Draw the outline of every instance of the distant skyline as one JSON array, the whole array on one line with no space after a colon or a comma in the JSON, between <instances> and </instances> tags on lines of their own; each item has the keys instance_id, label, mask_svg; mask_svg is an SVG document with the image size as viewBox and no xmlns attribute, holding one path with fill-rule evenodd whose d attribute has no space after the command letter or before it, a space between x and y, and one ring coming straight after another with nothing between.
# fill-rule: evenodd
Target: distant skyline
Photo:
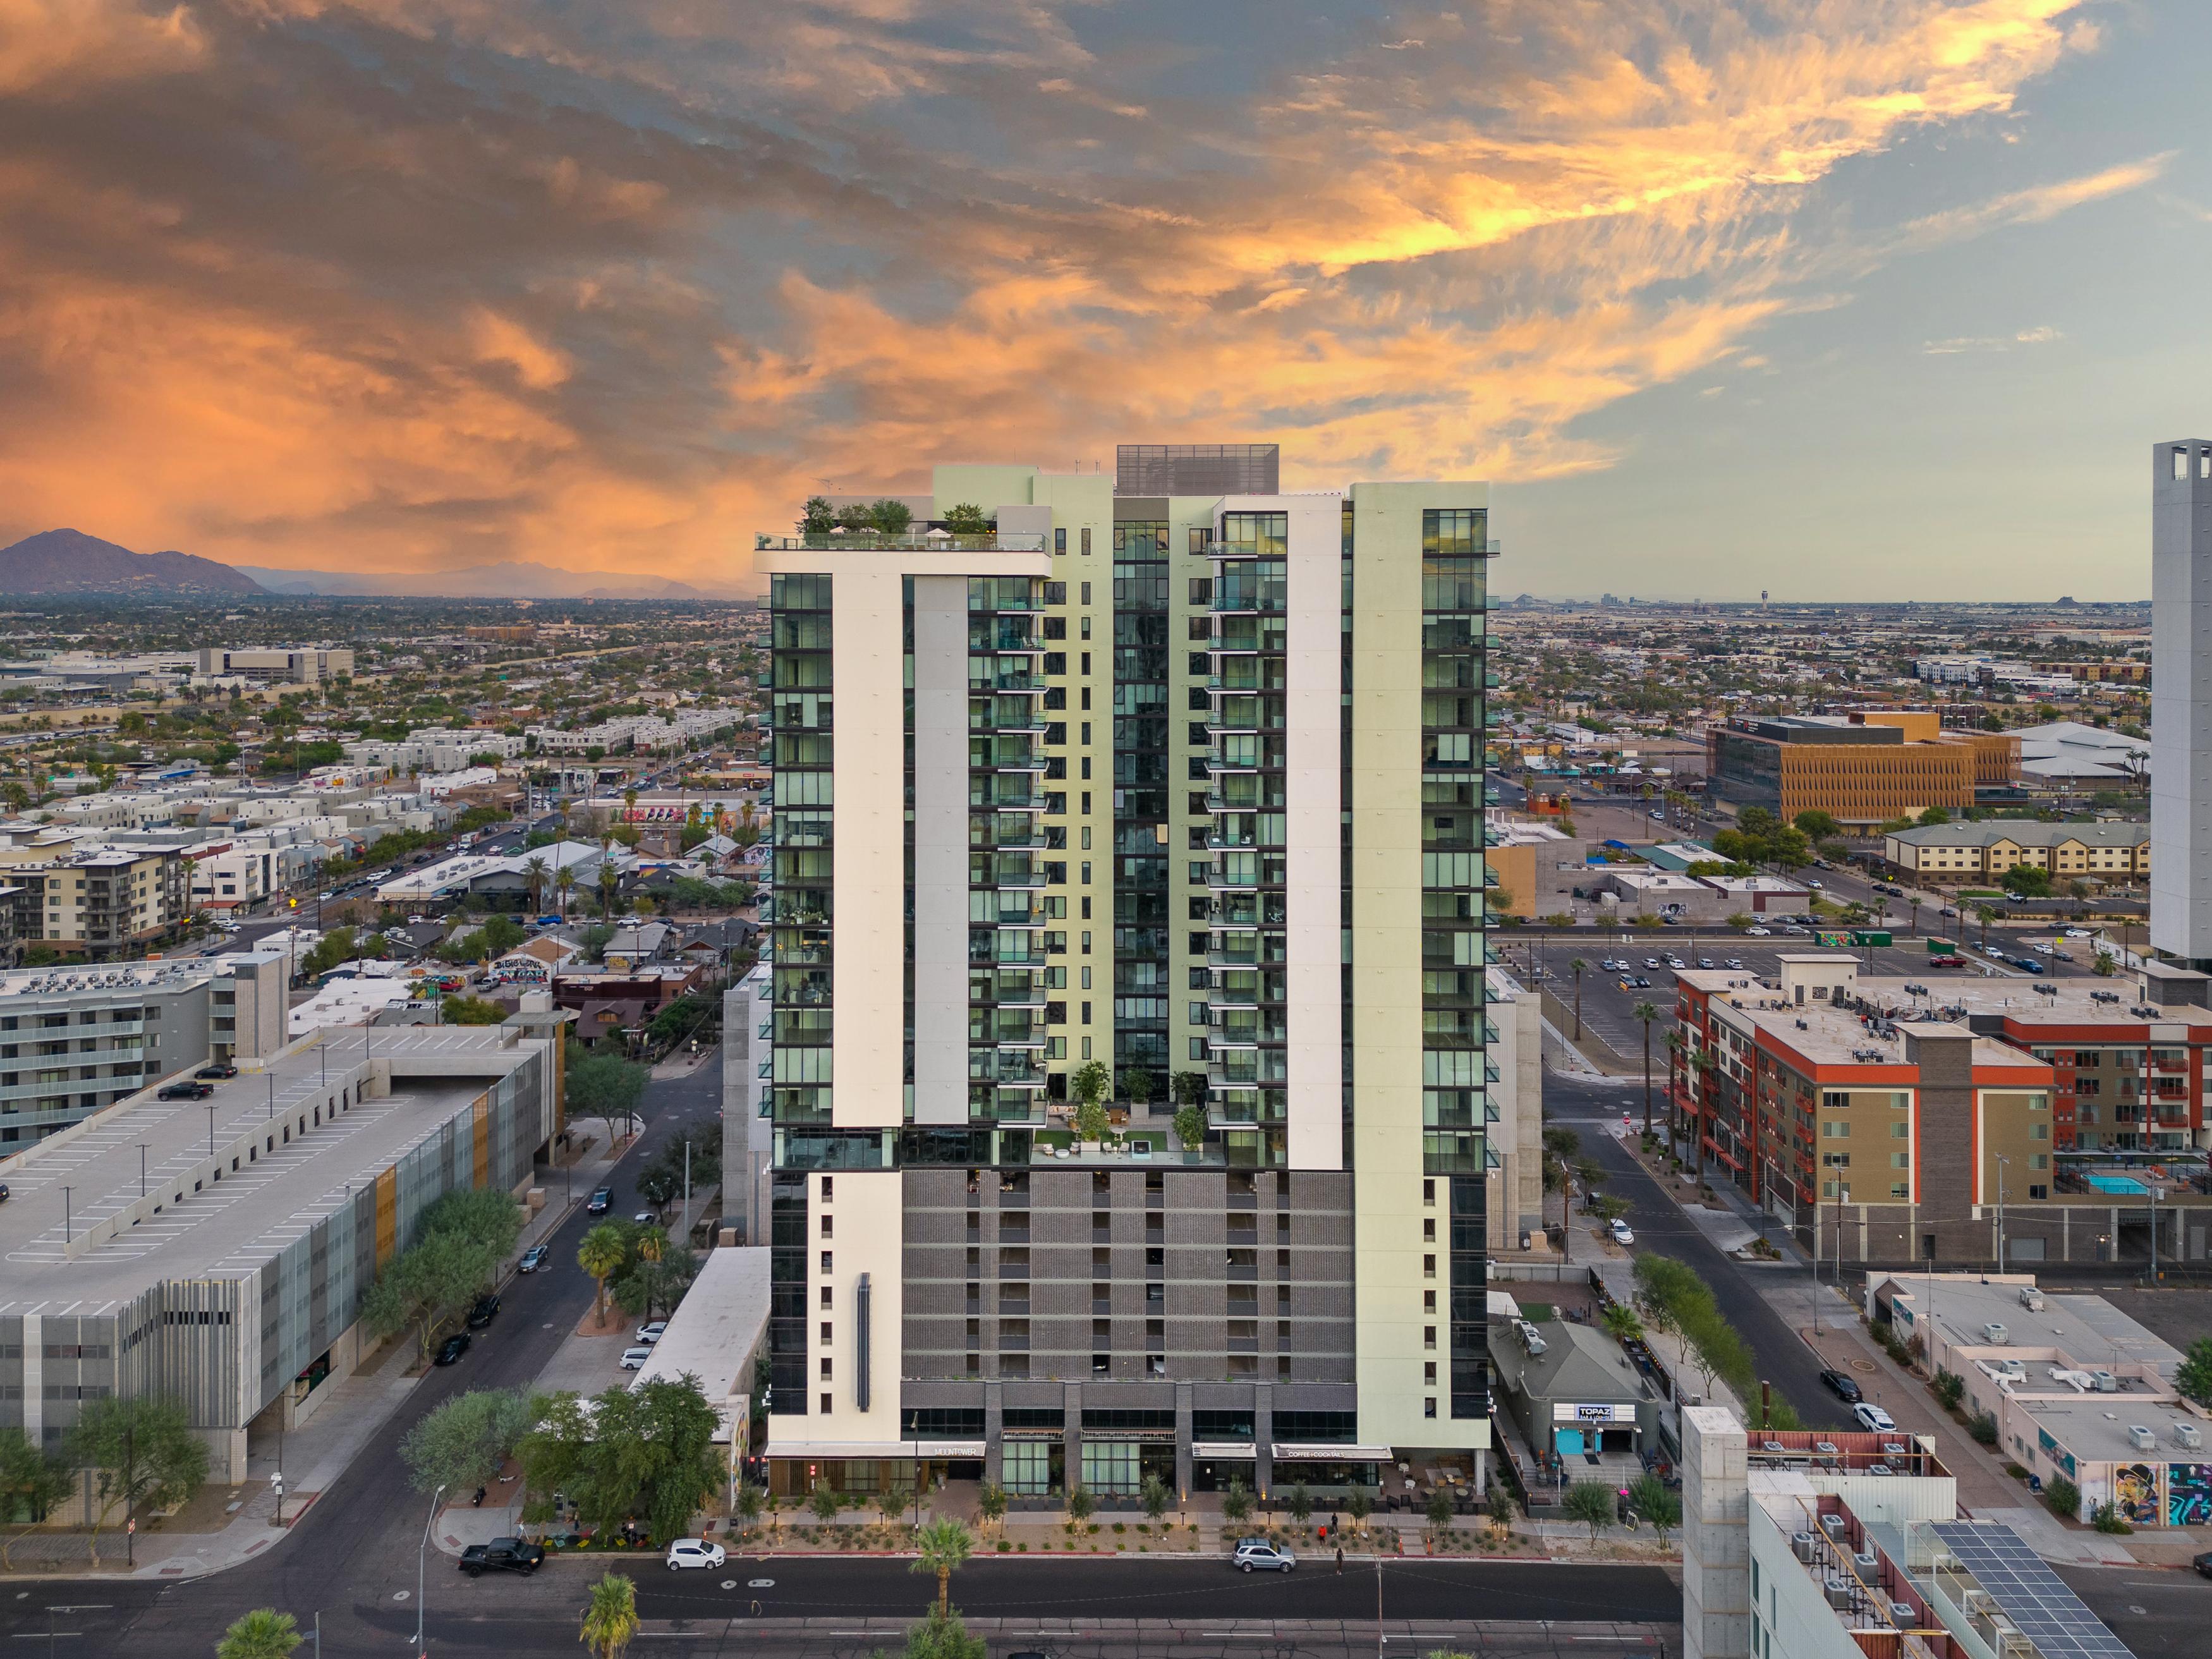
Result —
<instances>
[{"instance_id":1,"label":"distant skyline","mask_svg":"<svg viewBox=\"0 0 2212 1659\"><path fill-rule=\"evenodd\" d=\"M264 567L422 572L516 561L723 586L750 584L750 543L817 489L925 490L933 460L1110 465L1115 442L1273 439L1291 489L1390 476L1490 477L1503 592L1680 599L2140 599L2148 594L2149 447L2212 430L2212 325L2197 297L2212 260L2206 29L2179 0L1496 0L1452 6L1006 0L640 0L622 7L527 0L21 0L0 25L0 542L66 524L122 544Z\"/></svg>"}]
</instances>

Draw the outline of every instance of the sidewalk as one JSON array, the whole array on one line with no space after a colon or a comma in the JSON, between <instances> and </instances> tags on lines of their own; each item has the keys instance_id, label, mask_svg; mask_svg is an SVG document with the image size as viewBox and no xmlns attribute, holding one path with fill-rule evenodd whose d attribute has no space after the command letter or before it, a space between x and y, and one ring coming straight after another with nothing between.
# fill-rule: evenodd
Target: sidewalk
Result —
<instances>
[{"instance_id":1,"label":"sidewalk","mask_svg":"<svg viewBox=\"0 0 2212 1659\"><path fill-rule=\"evenodd\" d=\"M290 1527L380 1436L421 1379L408 1373L417 1357L410 1342L401 1341L379 1364L326 1385L333 1391L308 1423L283 1437L286 1493L283 1504L283 1525ZM136 1542L137 1565L128 1575L140 1579L173 1580L220 1571L258 1557L283 1536L276 1524L277 1504L268 1476L276 1472L277 1437L272 1430L249 1436L247 1480L231 1490L228 1522L217 1530L201 1533L140 1532ZM122 1570L92 1571L84 1561L84 1534L33 1533L10 1549L19 1571L71 1577L124 1576ZM550 1237L571 1212L560 1179L546 1181L547 1204L527 1223L501 1278L503 1288L522 1252ZM627 1143L610 1146L602 1125L594 1146L600 1156L574 1167L573 1204L581 1204L627 1149ZM102 1535L102 1559L115 1540Z\"/></svg>"}]
</instances>

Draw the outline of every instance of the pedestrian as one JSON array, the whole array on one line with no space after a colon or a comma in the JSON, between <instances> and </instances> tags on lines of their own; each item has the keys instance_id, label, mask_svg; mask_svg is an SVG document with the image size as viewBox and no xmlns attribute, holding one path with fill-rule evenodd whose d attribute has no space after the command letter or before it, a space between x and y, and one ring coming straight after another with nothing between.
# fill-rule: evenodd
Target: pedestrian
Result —
<instances>
[{"instance_id":1,"label":"pedestrian","mask_svg":"<svg viewBox=\"0 0 2212 1659\"><path fill-rule=\"evenodd\" d=\"M1334 1559L1335 1572L1337 1576L1342 1576L1344 1563L1344 1553L1340 1544L1335 1548Z\"/></svg>"}]
</instances>

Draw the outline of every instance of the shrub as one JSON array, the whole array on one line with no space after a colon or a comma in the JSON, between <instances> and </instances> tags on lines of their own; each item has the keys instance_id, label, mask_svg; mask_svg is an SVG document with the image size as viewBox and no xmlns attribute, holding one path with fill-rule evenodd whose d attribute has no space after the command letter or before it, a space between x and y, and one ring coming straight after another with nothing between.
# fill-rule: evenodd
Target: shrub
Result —
<instances>
[{"instance_id":1,"label":"shrub","mask_svg":"<svg viewBox=\"0 0 2212 1659\"><path fill-rule=\"evenodd\" d=\"M2078 1520L2080 1513L2081 1494L2078 1487L2073 1481L2063 1477L2055 1477L2045 1486L2044 1496L2046 1503L2054 1513L2066 1520Z\"/></svg>"},{"instance_id":2,"label":"shrub","mask_svg":"<svg viewBox=\"0 0 2212 1659\"><path fill-rule=\"evenodd\" d=\"M1942 1405L1948 1410L1956 1410L1964 1396L1965 1384L1963 1378L1947 1370L1940 1370L1933 1380L1933 1389Z\"/></svg>"},{"instance_id":3,"label":"shrub","mask_svg":"<svg viewBox=\"0 0 2212 1659\"><path fill-rule=\"evenodd\" d=\"M1999 1437L1998 1425L1994 1416L1985 1412L1974 1413L1969 1423L1969 1431L1975 1441L1981 1445L1996 1445Z\"/></svg>"},{"instance_id":4,"label":"shrub","mask_svg":"<svg viewBox=\"0 0 2212 1659\"><path fill-rule=\"evenodd\" d=\"M2107 1503L2093 1507L2092 1523L2095 1530L2101 1534L2124 1535L2131 1534L2133 1528L2119 1515L2115 1504Z\"/></svg>"}]
</instances>

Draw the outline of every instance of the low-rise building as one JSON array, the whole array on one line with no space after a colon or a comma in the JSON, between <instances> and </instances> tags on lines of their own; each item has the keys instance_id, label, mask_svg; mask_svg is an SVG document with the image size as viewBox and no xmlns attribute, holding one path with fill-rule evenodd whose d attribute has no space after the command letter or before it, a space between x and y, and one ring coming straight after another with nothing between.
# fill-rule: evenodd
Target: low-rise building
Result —
<instances>
[{"instance_id":1,"label":"low-rise building","mask_svg":"<svg viewBox=\"0 0 2212 1659\"><path fill-rule=\"evenodd\" d=\"M319 647L229 648L211 647L200 648L196 655L198 677L211 680L235 679L251 684L318 685L355 673L355 653L349 647Z\"/></svg>"},{"instance_id":2,"label":"low-rise building","mask_svg":"<svg viewBox=\"0 0 2212 1659\"><path fill-rule=\"evenodd\" d=\"M1848 1431L1746 1431L1727 1409L1703 1405L1682 1410L1683 1624L1685 1659L2131 1659L2127 1649L2008 1526L1960 1516L1956 1481L1924 1437Z\"/></svg>"},{"instance_id":3,"label":"low-rise building","mask_svg":"<svg viewBox=\"0 0 2212 1659\"><path fill-rule=\"evenodd\" d=\"M1759 806L1787 821L1807 811L1820 811L1846 824L1879 823L1937 806L1954 811L1975 805L1978 790L2003 791L2014 783L2019 752L2017 741L2007 734L1944 729L1937 713L1919 711L1863 711L1843 716L1783 716L1735 719L1708 729L1708 771L1717 798L1737 805Z\"/></svg>"},{"instance_id":4,"label":"low-rise building","mask_svg":"<svg viewBox=\"0 0 2212 1659\"><path fill-rule=\"evenodd\" d=\"M2133 882L2148 879L2152 845L2148 823L2134 822L2046 823L2014 820L1986 820L1910 828L1885 836L1883 858L1895 869L1929 884L1996 882L2017 865L2049 872L2055 884L2079 880Z\"/></svg>"},{"instance_id":5,"label":"low-rise building","mask_svg":"<svg viewBox=\"0 0 2212 1659\"><path fill-rule=\"evenodd\" d=\"M142 954L146 946L172 933L191 913L189 861L175 846L137 848L64 836L0 847L0 879L16 890L11 900L17 941L94 960Z\"/></svg>"}]
</instances>

